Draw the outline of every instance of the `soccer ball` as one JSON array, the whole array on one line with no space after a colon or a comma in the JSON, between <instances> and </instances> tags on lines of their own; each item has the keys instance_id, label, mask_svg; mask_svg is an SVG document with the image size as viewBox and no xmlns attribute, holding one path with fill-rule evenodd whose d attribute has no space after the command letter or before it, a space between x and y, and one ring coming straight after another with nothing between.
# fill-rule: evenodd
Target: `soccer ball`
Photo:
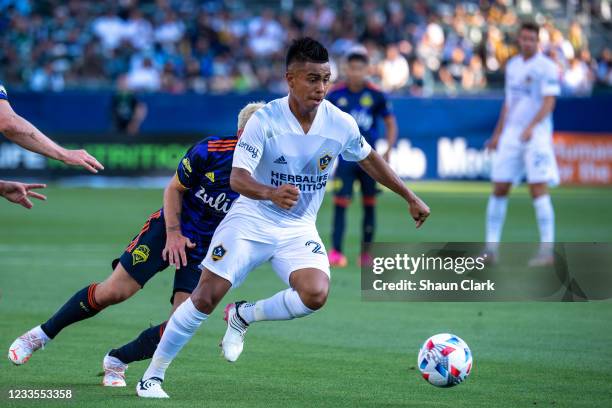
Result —
<instances>
[{"instance_id":1,"label":"soccer ball","mask_svg":"<svg viewBox=\"0 0 612 408\"><path fill-rule=\"evenodd\" d=\"M470 373L472 366L472 354L468 346L462 339L455 335L447 333L442 333L433 336L426 340L420 350L417 363L424 379L434 386L443 387L452 387L464 381Z\"/></svg>"}]
</instances>

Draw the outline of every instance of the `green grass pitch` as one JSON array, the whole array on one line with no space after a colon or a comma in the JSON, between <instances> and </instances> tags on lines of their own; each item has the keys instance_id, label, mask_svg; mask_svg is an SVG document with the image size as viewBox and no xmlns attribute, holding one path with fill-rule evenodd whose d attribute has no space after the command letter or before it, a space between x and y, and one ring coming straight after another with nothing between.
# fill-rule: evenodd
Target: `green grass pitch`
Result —
<instances>
[{"instance_id":1,"label":"green grass pitch","mask_svg":"<svg viewBox=\"0 0 612 408\"><path fill-rule=\"evenodd\" d=\"M469 407L612 407L612 302L565 303L389 303L360 301L359 272L354 265L360 237L361 210L356 199L349 213L347 251L352 267L332 270L332 288L327 307L309 318L286 322L267 322L254 325L248 334L243 355L235 365L223 361L217 345L225 329L220 306L169 368L164 386L172 399L165 401L138 400L133 387L148 363L141 362L130 365L126 389L103 389L98 374L105 352L134 338L143 328L167 319L173 274L169 269L156 277L136 296L122 304L110 308L94 318L66 329L44 350L37 352L26 366L15 367L4 357L0 363L0 406L149 407ZM77 290L94 281L103 280L110 272L110 261L121 252L149 214L161 206L161 190L114 189L104 190L54 188L47 189L49 200L28 211L2 201L0 205L0 346L4 353L13 339L49 316ZM482 183L414 183L414 187L433 209L431 219L417 232L402 200L387 192L379 198L377 241L383 242L482 241L484 226L484 213L489 185ZM553 197L557 218L557 236L560 241L609 241L612 236L612 189L564 188L554 190ZM422 342L430 335L448 330L464 338L473 350L475 367L465 384L451 389L436 389L421 379L416 368L416 354ZM531 201L523 188L512 194L504 236L505 241L525 242L538 240ZM226 300L265 298L284 287L267 265L253 272L242 287L230 293ZM74 399L62 402L8 399L8 389L73 389ZM321 235L329 245L331 200L327 197L318 221Z\"/></svg>"}]
</instances>

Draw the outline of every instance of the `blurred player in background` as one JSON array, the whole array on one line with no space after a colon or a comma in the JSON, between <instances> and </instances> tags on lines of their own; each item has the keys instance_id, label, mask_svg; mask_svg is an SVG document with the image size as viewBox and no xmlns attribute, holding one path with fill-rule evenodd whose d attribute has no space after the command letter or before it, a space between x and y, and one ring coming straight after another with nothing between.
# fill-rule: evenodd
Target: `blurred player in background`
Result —
<instances>
[{"instance_id":1,"label":"blurred player in background","mask_svg":"<svg viewBox=\"0 0 612 408\"><path fill-rule=\"evenodd\" d=\"M316 218L325 194L325 187L335 160L340 154L347 160L358 161L366 172L406 200L418 229L429 215L429 208L412 192L363 138L354 119L325 99L331 75L328 52L319 42L307 37L295 40L289 48L286 57L286 77L290 95L267 103L249 121L235 151L230 186L241 195L215 233L204 261L201 280L189 299L182 304L171 317L150 364L136 388L139 396L149 398L169 398L161 386L170 363L213 311L230 288L239 286L254 268L269 261L277 274L288 287L269 298L250 303L244 301L228 304L225 309L226 331L221 344L224 357L231 362L236 361L242 352L244 337L249 326L255 322L288 320L309 316L324 306L328 296L330 271L327 255L316 228Z\"/></svg>"},{"instance_id":2,"label":"blurred player in background","mask_svg":"<svg viewBox=\"0 0 612 408\"><path fill-rule=\"evenodd\" d=\"M384 93L367 80L369 59L365 47L357 46L348 51L346 58L346 82L336 85L328 94L327 99L340 109L350 114L358 124L359 130L369 145L374 146L378 136L378 119L382 118L385 125L387 149L383 157L388 163L390 153L397 137L397 125L391 106ZM362 238L362 245L359 264L369 264L369 245L373 240L375 229L375 210L377 190L376 181L365 172L356 162L347 161L340 158L334 179L335 196L334 201L335 206L332 233L332 248L329 254L329 261L331 266L344 267L348 264L347 259L343 253L343 240L346 222L346 209L350 204L353 193L354 181L359 179L361 190L363 207Z\"/></svg>"},{"instance_id":3,"label":"blurred player in background","mask_svg":"<svg viewBox=\"0 0 612 408\"><path fill-rule=\"evenodd\" d=\"M63 162L72 165L79 165L92 172L96 173L104 168L101 164L84 150L68 150L58 145L43 134L34 126L26 120L14 112L8 100L6 89L0 83L0 132L11 141L26 149ZM47 187L45 184L31 184L0 180L0 195L11 202L19 204L28 209L33 207L29 197L45 200L45 196L30 190Z\"/></svg>"},{"instance_id":4,"label":"blurred player in background","mask_svg":"<svg viewBox=\"0 0 612 408\"><path fill-rule=\"evenodd\" d=\"M554 241L555 227L554 212L547 186L557 184L560 179L553 148L552 134L553 130L552 115L556 98L560 93L559 74L554 62L538 51L539 26L528 22L522 24L518 37L520 54L512 58L506 66L505 91L505 99L495 131L487 146L496 152L492 165L491 179L494 187L487 206L486 227L487 251L495 261L505 219L509 192L513 183L521 180L525 173L533 201L541 241L540 252L529 263L533 266L548 265L553 263L552 245Z\"/></svg>"},{"instance_id":5,"label":"blurred player in background","mask_svg":"<svg viewBox=\"0 0 612 408\"><path fill-rule=\"evenodd\" d=\"M200 265L206 253L214 231L238 195L230 189L229 182L233 154L237 141L237 137L210 137L193 146L182 159L174 176L164 191L164 207L151 215L140 232L129 245L121 257L113 262L114 272L101 284L94 283L80 290L71 298L46 322L30 330L13 342L9 349L8 357L16 365L25 364L34 352L56 337L62 329L74 323L94 316L105 307L122 302L135 294L156 274L164 270L170 265L176 265L173 293L171 299L174 310L188 297L198 283L200 276ZM135 340L117 349L112 349L103 361L104 375L103 386L125 386L125 372L129 363L150 358L153 354L166 325L165 321L142 332ZM238 115L238 137L250 117L264 103L250 103Z\"/></svg>"}]
</instances>

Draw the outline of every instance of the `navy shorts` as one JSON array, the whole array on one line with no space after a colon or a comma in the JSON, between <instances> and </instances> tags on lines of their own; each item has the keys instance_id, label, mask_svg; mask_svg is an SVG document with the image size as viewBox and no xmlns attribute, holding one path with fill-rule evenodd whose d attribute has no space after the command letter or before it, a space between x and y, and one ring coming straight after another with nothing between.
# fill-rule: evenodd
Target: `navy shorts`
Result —
<instances>
[{"instance_id":1,"label":"navy shorts","mask_svg":"<svg viewBox=\"0 0 612 408\"><path fill-rule=\"evenodd\" d=\"M353 194L353 186L355 179L359 180L361 186L362 196L367 197L375 196L379 192L376 181L369 176L358 164L357 162L350 162L341 159L339 160L335 175L334 183L335 189L335 195L340 197L351 198Z\"/></svg>"},{"instance_id":2,"label":"navy shorts","mask_svg":"<svg viewBox=\"0 0 612 408\"><path fill-rule=\"evenodd\" d=\"M135 236L120 258L114 260L112 264L113 270L119 262L133 279L142 287L156 274L166 269L170 264L162 259L162 252L165 246L166 239L165 221L161 210L152 214L145 223L139 234ZM192 293L199 281L201 273L200 265L202 258L196 257L187 249L188 264L175 272L174 285L171 300L173 304L174 292L183 292Z\"/></svg>"}]
</instances>

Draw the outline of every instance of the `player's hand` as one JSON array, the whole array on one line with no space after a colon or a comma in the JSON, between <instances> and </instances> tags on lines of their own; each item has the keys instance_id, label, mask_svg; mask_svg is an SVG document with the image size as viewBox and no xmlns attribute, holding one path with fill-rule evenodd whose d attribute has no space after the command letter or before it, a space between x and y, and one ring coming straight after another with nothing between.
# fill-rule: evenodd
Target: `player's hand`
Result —
<instances>
[{"instance_id":1,"label":"player's hand","mask_svg":"<svg viewBox=\"0 0 612 408\"><path fill-rule=\"evenodd\" d=\"M416 224L416 228L420 228L430 214L430 209L419 197L415 197L413 201L409 202L409 211Z\"/></svg>"},{"instance_id":2,"label":"player's hand","mask_svg":"<svg viewBox=\"0 0 612 408\"><path fill-rule=\"evenodd\" d=\"M187 259L186 248L192 249L197 245L189 240L190 239L182 235L181 231L167 231L166 245L162 252L162 257L164 261L168 261L170 265L175 265L177 270L181 268L181 266L187 266Z\"/></svg>"},{"instance_id":3,"label":"player's hand","mask_svg":"<svg viewBox=\"0 0 612 408\"><path fill-rule=\"evenodd\" d=\"M533 134L533 128L530 126L529 126L522 132L521 137L521 141L526 142L528 142L531 138Z\"/></svg>"},{"instance_id":4,"label":"player's hand","mask_svg":"<svg viewBox=\"0 0 612 408\"><path fill-rule=\"evenodd\" d=\"M32 191L32 189L45 188L47 184L29 184L23 183L6 181L8 182L0 182L0 195L6 198L8 201L19 204L28 209L30 209L34 206L28 197L35 198L41 200L46 200L46 196Z\"/></svg>"},{"instance_id":5,"label":"player's hand","mask_svg":"<svg viewBox=\"0 0 612 408\"><path fill-rule=\"evenodd\" d=\"M98 170L103 170L104 168L102 164L98 162L96 158L92 156L85 150L65 150L62 154L61 159L65 164L69 165L82 166L87 170L93 173L98 173Z\"/></svg>"},{"instance_id":6,"label":"player's hand","mask_svg":"<svg viewBox=\"0 0 612 408\"><path fill-rule=\"evenodd\" d=\"M298 188L293 185L285 184L273 190L270 196L270 200L275 204L280 207L287 210L291 209L297 202L299 197L300 192Z\"/></svg>"},{"instance_id":7,"label":"player's hand","mask_svg":"<svg viewBox=\"0 0 612 408\"><path fill-rule=\"evenodd\" d=\"M493 136L485 142L485 148L492 151L496 150L498 145L499 139L499 137L495 136Z\"/></svg>"}]
</instances>

